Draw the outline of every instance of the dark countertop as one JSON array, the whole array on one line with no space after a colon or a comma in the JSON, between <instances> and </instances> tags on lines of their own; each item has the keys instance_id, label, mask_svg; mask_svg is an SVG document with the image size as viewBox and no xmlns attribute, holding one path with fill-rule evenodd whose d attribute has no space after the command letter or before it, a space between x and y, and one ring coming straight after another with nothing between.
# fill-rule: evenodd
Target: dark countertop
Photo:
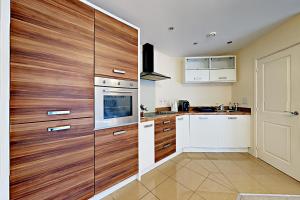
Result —
<instances>
[{"instance_id":1,"label":"dark countertop","mask_svg":"<svg viewBox=\"0 0 300 200\"><path fill-rule=\"evenodd\" d=\"M222 112L218 111L219 112L202 112L194 111L184 112L178 111L180 112L169 114L159 114L151 116L147 116L147 113L145 117L141 118L141 122L151 121L159 118L168 117L176 116L189 115L251 115L251 112L246 111L242 111L226 112L227 111Z\"/></svg>"}]
</instances>

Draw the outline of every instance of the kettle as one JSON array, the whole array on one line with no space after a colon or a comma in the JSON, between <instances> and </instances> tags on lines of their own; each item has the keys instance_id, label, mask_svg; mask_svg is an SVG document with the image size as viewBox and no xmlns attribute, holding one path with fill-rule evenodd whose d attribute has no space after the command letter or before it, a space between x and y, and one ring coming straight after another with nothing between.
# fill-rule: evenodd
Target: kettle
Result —
<instances>
[{"instance_id":1,"label":"kettle","mask_svg":"<svg viewBox=\"0 0 300 200\"><path fill-rule=\"evenodd\" d=\"M178 112L178 110L177 101L175 100L172 105L171 107L171 111L174 112Z\"/></svg>"}]
</instances>

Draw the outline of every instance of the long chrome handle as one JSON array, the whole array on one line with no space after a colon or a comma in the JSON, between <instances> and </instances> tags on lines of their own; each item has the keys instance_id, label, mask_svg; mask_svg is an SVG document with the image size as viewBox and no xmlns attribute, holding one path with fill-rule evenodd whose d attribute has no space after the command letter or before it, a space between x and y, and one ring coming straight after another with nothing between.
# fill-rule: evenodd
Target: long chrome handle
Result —
<instances>
[{"instance_id":1,"label":"long chrome handle","mask_svg":"<svg viewBox=\"0 0 300 200\"><path fill-rule=\"evenodd\" d=\"M163 121L163 124L168 124L172 121L169 120L167 121Z\"/></svg>"},{"instance_id":2,"label":"long chrome handle","mask_svg":"<svg viewBox=\"0 0 300 200\"><path fill-rule=\"evenodd\" d=\"M66 115L71 114L71 111L69 110L62 110L60 111L49 111L47 112L48 116L59 115Z\"/></svg>"},{"instance_id":3,"label":"long chrome handle","mask_svg":"<svg viewBox=\"0 0 300 200\"><path fill-rule=\"evenodd\" d=\"M297 111L284 111L284 112L297 116L299 115L299 112Z\"/></svg>"},{"instance_id":4,"label":"long chrome handle","mask_svg":"<svg viewBox=\"0 0 300 200\"><path fill-rule=\"evenodd\" d=\"M235 120L239 118L236 117L228 117L229 120Z\"/></svg>"},{"instance_id":5,"label":"long chrome handle","mask_svg":"<svg viewBox=\"0 0 300 200\"><path fill-rule=\"evenodd\" d=\"M59 131L68 130L72 127L69 125L65 126L55 127L51 127L47 129L49 133L50 132L54 132Z\"/></svg>"},{"instance_id":6,"label":"long chrome handle","mask_svg":"<svg viewBox=\"0 0 300 200\"><path fill-rule=\"evenodd\" d=\"M176 119L178 120L183 120L183 117L179 118Z\"/></svg>"},{"instance_id":7,"label":"long chrome handle","mask_svg":"<svg viewBox=\"0 0 300 200\"><path fill-rule=\"evenodd\" d=\"M167 143L169 144L165 144L163 147L163 149L167 148L171 146L171 143Z\"/></svg>"},{"instance_id":8,"label":"long chrome handle","mask_svg":"<svg viewBox=\"0 0 300 200\"><path fill-rule=\"evenodd\" d=\"M113 69L113 72L119 74L125 74L127 72L123 70Z\"/></svg>"},{"instance_id":9,"label":"long chrome handle","mask_svg":"<svg viewBox=\"0 0 300 200\"><path fill-rule=\"evenodd\" d=\"M163 130L163 132L167 132L173 130L171 128L167 128Z\"/></svg>"},{"instance_id":10,"label":"long chrome handle","mask_svg":"<svg viewBox=\"0 0 300 200\"><path fill-rule=\"evenodd\" d=\"M117 91L105 90L104 88L103 92L108 93L114 93L127 94L133 93L134 92L126 91Z\"/></svg>"},{"instance_id":11,"label":"long chrome handle","mask_svg":"<svg viewBox=\"0 0 300 200\"><path fill-rule=\"evenodd\" d=\"M118 131L114 132L113 133L114 136L121 135L127 133L127 131L123 130L122 131Z\"/></svg>"},{"instance_id":12,"label":"long chrome handle","mask_svg":"<svg viewBox=\"0 0 300 200\"><path fill-rule=\"evenodd\" d=\"M218 77L219 80L226 80L228 78L226 77Z\"/></svg>"},{"instance_id":13,"label":"long chrome handle","mask_svg":"<svg viewBox=\"0 0 300 200\"><path fill-rule=\"evenodd\" d=\"M199 117L200 120L204 120L208 119L208 117Z\"/></svg>"},{"instance_id":14,"label":"long chrome handle","mask_svg":"<svg viewBox=\"0 0 300 200\"><path fill-rule=\"evenodd\" d=\"M153 124L147 124L149 125L144 125L144 128L149 128L153 126Z\"/></svg>"}]
</instances>

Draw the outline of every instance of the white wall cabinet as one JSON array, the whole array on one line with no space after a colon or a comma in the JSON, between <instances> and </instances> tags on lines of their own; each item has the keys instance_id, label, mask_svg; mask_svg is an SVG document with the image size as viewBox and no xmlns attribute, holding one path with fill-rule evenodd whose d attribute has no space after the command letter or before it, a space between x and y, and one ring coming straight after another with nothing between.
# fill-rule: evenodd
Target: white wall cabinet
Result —
<instances>
[{"instance_id":1,"label":"white wall cabinet","mask_svg":"<svg viewBox=\"0 0 300 200\"><path fill-rule=\"evenodd\" d=\"M250 116L246 115L190 115L190 147L205 148L245 148L250 146Z\"/></svg>"},{"instance_id":2,"label":"white wall cabinet","mask_svg":"<svg viewBox=\"0 0 300 200\"><path fill-rule=\"evenodd\" d=\"M184 71L185 83L196 83L219 82L236 82L236 56L211 56L209 57L186 57L185 62Z\"/></svg>"},{"instance_id":3,"label":"white wall cabinet","mask_svg":"<svg viewBox=\"0 0 300 200\"><path fill-rule=\"evenodd\" d=\"M176 119L176 152L182 152L184 148L189 146L189 115L185 115L181 116L177 116Z\"/></svg>"},{"instance_id":4,"label":"white wall cabinet","mask_svg":"<svg viewBox=\"0 0 300 200\"><path fill-rule=\"evenodd\" d=\"M154 121L146 121L148 122L144 122L140 123L139 128L139 174L143 174L150 170L153 166L155 162L154 159L155 158L154 151Z\"/></svg>"}]
</instances>

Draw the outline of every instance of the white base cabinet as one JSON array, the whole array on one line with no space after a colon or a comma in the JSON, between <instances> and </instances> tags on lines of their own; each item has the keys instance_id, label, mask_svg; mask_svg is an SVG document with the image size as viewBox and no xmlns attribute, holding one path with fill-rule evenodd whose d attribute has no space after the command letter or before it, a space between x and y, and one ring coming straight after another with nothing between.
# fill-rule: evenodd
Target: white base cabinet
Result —
<instances>
[{"instance_id":1,"label":"white base cabinet","mask_svg":"<svg viewBox=\"0 0 300 200\"><path fill-rule=\"evenodd\" d=\"M250 146L250 115L190 115L190 147L207 148L244 148Z\"/></svg>"},{"instance_id":2,"label":"white base cabinet","mask_svg":"<svg viewBox=\"0 0 300 200\"><path fill-rule=\"evenodd\" d=\"M155 142L154 141L154 121L148 121L146 122L140 123L139 128L139 174L143 174L152 169L155 162L154 158L155 158L154 152L155 154L154 146Z\"/></svg>"},{"instance_id":3,"label":"white base cabinet","mask_svg":"<svg viewBox=\"0 0 300 200\"><path fill-rule=\"evenodd\" d=\"M189 115L184 115L182 116L177 116L176 119L176 152L183 152L183 149L189 146L189 126Z\"/></svg>"}]
</instances>

